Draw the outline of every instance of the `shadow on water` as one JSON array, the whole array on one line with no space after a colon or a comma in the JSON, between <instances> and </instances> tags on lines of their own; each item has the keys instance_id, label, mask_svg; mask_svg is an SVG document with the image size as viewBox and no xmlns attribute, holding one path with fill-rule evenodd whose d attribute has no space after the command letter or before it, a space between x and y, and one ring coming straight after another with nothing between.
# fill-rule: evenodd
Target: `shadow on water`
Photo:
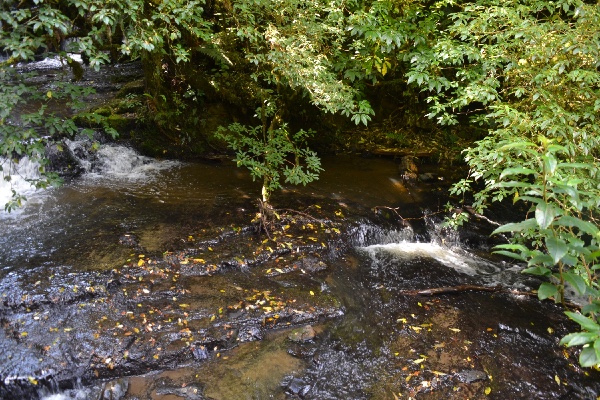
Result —
<instances>
[{"instance_id":1,"label":"shadow on water","mask_svg":"<svg viewBox=\"0 0 600 400\"><path fill-rule=\"evenodd\" d=\"M499 292L472 292L426 297L408 293L414 289L467 285L499 286L527 293L540 282L520 274L521 267L481 257L490 242L479 225L459 237L444 231L429 217L400 224L396 212L407 218L421 218L424 208L438 210L440 182L407 186L402 183L393 160L340 157L324 160L326 170L320 181L300 189L288 188L275 198L276 206L304 211L283 222L270 241L255 234L248 224L254 213L259 187L231 164L166 164L141 158L127 149L105 149L106 153L116 152L127 159L126 169L109 172L90 169L84 177L57 189L31 196L30 204L13 216L2 216L3 234L0 238L0 394L1 398L88 399L445 399L486 398L509 399L596 399L600 391L599 373L578 368L575 352L558 347L559 338L577 328L568 322L557 306L522 295ZM398 207L388 218L371 210L376 206ZM470 248L461 237L469 237Z\"/></svg>"}]
</instances>

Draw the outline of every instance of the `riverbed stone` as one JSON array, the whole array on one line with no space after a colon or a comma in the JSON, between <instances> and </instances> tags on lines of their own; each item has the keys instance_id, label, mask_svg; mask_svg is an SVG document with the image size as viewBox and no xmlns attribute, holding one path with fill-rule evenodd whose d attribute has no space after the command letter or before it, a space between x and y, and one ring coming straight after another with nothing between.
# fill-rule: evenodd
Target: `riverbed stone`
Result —
<instances>
[{"instance_id":1,"label":"riverbed stone","mask_svg":"<svg viewBox=\"0 0 600 400\"><path fill-rule=\"evenodd\" d=\"M486 372L477 370L462 370L454 375L462 382L467 383L471 383L479 381L488 380L488 375Z\"/></svg>"},{"instance_id":2,"label":"riverbed stone","mask_svg":"<svg viewBox=\"0 0 600 400\"><path fill-rule=\"evenodd\" d=\"M305 326L294 330L288 334L288 339L294 342L299 343L312 341L316 335L314 328L310 324Z\"/></svg>"}]
</instances>

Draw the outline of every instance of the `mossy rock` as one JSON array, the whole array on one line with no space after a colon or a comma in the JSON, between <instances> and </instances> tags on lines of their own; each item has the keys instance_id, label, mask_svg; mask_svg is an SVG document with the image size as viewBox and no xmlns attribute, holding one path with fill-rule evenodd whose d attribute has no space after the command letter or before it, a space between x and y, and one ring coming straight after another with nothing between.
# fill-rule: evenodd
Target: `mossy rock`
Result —
<instances>
[{"instance_id":1,"label":"mossy rock","mask_svg":"<svg viewBox=\"0 0 600 400\"><path fill-rule=\"evenodd\" d=\"M115 97L118 99L123 98L129 95L143 95L145 91L145 84L143 79L139 79L127 83L123 85L123 86L118 92Z\"/></svg>"},{"instance_id":2,"label":"mossy rock","mask_svg":"<svg viewBox=\"0 0 600 400\"><path fill-rule=\"evenodd\" d=\"M106 122L110 127L114 129L121 134L134 127L135 127L135 123L136 119L131 117L128 117L121 115L114 114L107 117Z\"/></svg>"}]
</instances>

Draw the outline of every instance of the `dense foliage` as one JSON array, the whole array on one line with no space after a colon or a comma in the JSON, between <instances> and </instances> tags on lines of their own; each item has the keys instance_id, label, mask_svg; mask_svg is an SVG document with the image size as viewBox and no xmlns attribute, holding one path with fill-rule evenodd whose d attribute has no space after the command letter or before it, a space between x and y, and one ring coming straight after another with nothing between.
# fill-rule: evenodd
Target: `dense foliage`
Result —
<instances>
[{"instance_id":1,"label":"dense foliage","mask_svg":"<svg viewBox=\"0 0 600 400\"><path fill-rule=\"evenodd\" d=\"M180 122L184 109L197 116L195 102L205 91L238 109L255 110L256 125L242 122L219 128L216 136L236 151L236 161L263 182L263 201L285 181L305 184L317 178L320 167L317 156L305 146L310 126L297 128L298 116L337 113L365 126L374 114L369 98L370 89L394 81L405 88L405 102L427 101L430 117L444 127L477 127L479 138L464 152L470 175L453 187L453 195L473 194L475 211L482 213L492 201L522 201L530 210L525 220L497 228L496 233L516 232L498 251L528 264L527 272L549 277L539 289L538 297L564 301L565 283L590 300L580 313L567 313L585 329L562 340L568 346L584 345L580 360L585 367L600 364L600 289L596 275L600 265L600 234L597 221L600 202L599 148L600 128L597 119L600 104L600 12L597 2L573 0L452 1L386 0L242 0L238 1L116 0L35 0L3 2L0 8L0 46L9 58L0 65L0 153L16 163L22 155L39 159L43 175L36 183L40 187L54 182L56 177L44 170L44 147L58 136L76 132L72 120L49 112L45 104L66 96L73 105L88 93L74 82L47 93L25 84L24 76L15 72L16 62L56 54L74 74L78 67L71 53L80 53L92 69L120 59L141 59L145 69L146 104L160 129L170 129L191 140L199 139ZM16 119L12 114L21 105L36 100L39 108ZM459 223L467 217L460 213L455 216ZM15 192L14 203L22 199Z\"/></svg>"},{"instance_id":2,"label":"dense foliage","mask_svg":"<svg viewBox=\"0 0 600 400\"><path fill-rule=\"evenodd\" d=\"M600 288L596 271L600 268L600 231L598 227L598 208L600 204L600 172L598 168L600 125L597 119L600 108L600 13L598 5L575 1L507 1L500 3L482 0L459 7L451 1L439 4L454 8L451 13L433 12L430 16L437 26L447 26L442 31L431 33L427 41L406 55L412 67L407 74L408 80L418 82L429 94L430 116L447 125L467 120L488 130L486 137L465 150L465 158L471 168L469 177L454 185L453 193L460 194L474 190L474 208L481 213L490 202L510 199L530 205L530 217L522 222L508 224L497 229L494 233L515 232L507 245L498 246L497 252L528 263L526 272L549 277L549 281L542 284L538 292L540 299L552 297L558 302L564 301L565 282L591 302L580 313L568 313L586 332L568 335L562 342L568 345L586 345L580 356L581 365L590 366L600 364L600 326L595 321L600 310ZM431 26L431 20L425 19L425 26Z\"/></svg>"}]
</instances>

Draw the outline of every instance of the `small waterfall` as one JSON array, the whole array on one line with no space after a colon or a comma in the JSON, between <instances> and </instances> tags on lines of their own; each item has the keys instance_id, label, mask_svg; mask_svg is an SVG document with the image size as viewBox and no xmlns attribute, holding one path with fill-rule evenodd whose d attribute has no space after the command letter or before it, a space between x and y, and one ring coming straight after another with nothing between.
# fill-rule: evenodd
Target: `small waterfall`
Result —
<instances>
[{"instance_id":1,"label":"small waterfall","mask_svg":"<svg viewBox=\"0 0 600 400\"><path fill-rule=\"evenodd\" d=\"M159 171L171 168L180 164L175 161L161 161L141 155L131 148L123 145L110 144L96 145L86 139L81 140L66 140L65 142L71 154L88 177L100 178L100 177L126 179L127 180L141 180L150 178L153 174Z\"/></svg>"},{"instance_id":2,"label":"small waterfall","mask_svg":"<svg viewBox=\"0 0 600 400\"><path fill-rule=\"evenodd\" d=\"M39 170L40 166L37 162L31 161L28 157L24 157L17 162L3 157L0 160L0 206L3 208L6 203L10 201L13 195L13 190L17 193L27 197L36 191L35 187L29 181L39 179L40 175Z\"/></svg>"},{"instance_id":3,"label":"small waterfall","mask_svg":"<svg viewBox=\"0 0 600 400\"><path fill-rule=\"evenodd\" d=\"M181 164L175 161L162 161L140 155L133 149L124 145L110 144L95 144L87 138L80 140L65 140L66 149L74 162L78 165L83 174L83 178L104 179L129 182L134 181L146 181L153 178L160 171L172 168ZM38 191L30 182L40 178L40 165L25 156L17 162L4 158L0 158L0 208L4 206L13 197L13 189L17 194L24 195L28 200L44 191Z\"/></svg>"},{"instance_id":4,"label":"small waterfall","mask_svg":"<svg viewBox=\"0 0 600 400\"><path fill-rule=\"evenodd\" d=\"M402 229L385 229L381 227L365 224L358 227L352 235L356 248L370 259L370 263L374 269L390 269L396 271L387 273L403 275L403 269L419 264L423 266L429 265L433 262L456 272L456 277L463 276L468 281L491 286L500 285L527 290L536 289L539 283L533 282L534 278L520 273L526 266L498 261L494 261L478 256L476 250L465 248L464 244L460 242L458 231L446 228L441 221L435 221L429 218L424 218L422 226L426 232L417 235L410 226Z\"/></svg>"}]
</instances>

